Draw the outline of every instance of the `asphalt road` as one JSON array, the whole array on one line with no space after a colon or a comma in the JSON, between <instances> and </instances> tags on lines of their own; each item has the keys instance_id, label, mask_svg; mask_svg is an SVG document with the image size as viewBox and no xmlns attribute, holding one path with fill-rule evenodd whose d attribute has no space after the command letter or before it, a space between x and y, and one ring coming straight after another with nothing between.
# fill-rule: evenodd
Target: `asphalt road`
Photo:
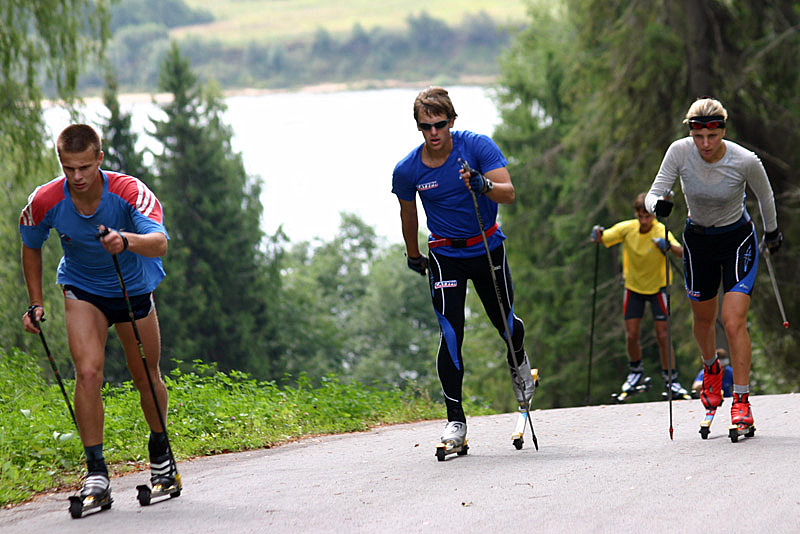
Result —
<instances>
[{"instance_id":1,"label":"asphalt road","mask_svg":"<svg viewBox=\"0 0 800 534\"><path fill-rule=\"evenodd\" d=\"M674 440L670 440L668 404L664 402L534 411L534 419L540 450L534 450L528 433L523 450L515 450L510 440L515 414L469 418L469 455L437 461L433 451L444 424L443 420L383 427L362 433L312 438L272 449L202 458L179 464L185 487L182 496L140 508L134 487L146 481L147 472L112 479L115 502L111 510L74 520L69 517L66 493L42 496L25 505L0 511L0 533L196 533L321 532L521 533L658 532L800 532L800 394L751 397L757 430L755 437L732 443L727 436L730 402L727 398L706 441L700 438L697 427L704 414L700 401L673 402Z\"/></svg>"}]
</instances>

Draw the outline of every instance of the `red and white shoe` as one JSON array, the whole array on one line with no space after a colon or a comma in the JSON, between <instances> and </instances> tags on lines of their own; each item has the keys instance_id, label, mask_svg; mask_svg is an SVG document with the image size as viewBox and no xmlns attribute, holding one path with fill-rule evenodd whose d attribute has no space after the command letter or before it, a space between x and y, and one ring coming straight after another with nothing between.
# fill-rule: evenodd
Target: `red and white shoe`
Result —
<instances>
[{"instance_id":1,"label":"red and white shoe","mask_svg":"<svg viewBox=\"0 0 800 534\"><path fill-rule=\"evenodd\" d=\"M731 418L732 424L740 427L745 426L750 427L754 425L754 420L749 400L749 393L739 394L734 392L733 397L733 404L731 410Z\"/></svg>"}]
</instances>

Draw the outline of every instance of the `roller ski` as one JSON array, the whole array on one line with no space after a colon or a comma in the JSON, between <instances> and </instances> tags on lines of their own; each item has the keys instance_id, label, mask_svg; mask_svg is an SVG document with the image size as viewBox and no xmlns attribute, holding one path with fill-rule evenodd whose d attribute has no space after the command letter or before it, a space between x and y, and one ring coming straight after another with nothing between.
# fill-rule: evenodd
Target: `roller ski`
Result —
<instances>
[{"instance_id":1,"label":"roller ski","mask_svg":"<svg viewBox=\"0 0 800 534\"><path fill-rule=\"evenodd\" d=\"M138 493L137 498L141 506L146 506L150 505L152 500L167 496L171 498L175 498L180 496L182 488L181 478L175 467L174 462L168 453L156 459L151 461L151 486L145 485L140 485L136 488Z\"/></svg>"},{"instance_id":2,"label":"roller ski","mask_svg":"<svg viewBox=\"0 0 800 534\"><path fill-rule=\"evenodd\" d=\"M707 409L704 419L700 424L699 434L700 433L702 439L707 439L709 435L710 431L710 427L716 414L717 408Z\"/></svg>"},{"instance_id":3,"label":"roller ski","mask_svg":"<svg viewBox=\"0 0 800 534\"><path fill-rule=\"evenodd\" d=\"M637 394L649 391L651 387L651 377L644 377L644 369L640 361L638 364L630 367L629 373L621 388L621 392L611 394L615 403L624 403L630 397Z\"/></svg>"},{"instance_id":4,"label":"roller ski","mask_svg":"<svg viewBox=\"0 0 800 534\"><path fill-rule=\"evenodd\" d=\"M731 409L732 423L729 427L729 437L732 443L736 443L740 437L753 437L756 430L752 413L749 401L749 393L739 394L734 392L733 397L733 405Z\"/></svg>"},{"instance_id":5,"label":"roller ski","mask_svg":"<svg viewBox=\"0 0 800 534\"><path fill-rule=\"evenodd\" d=\"M111 508L113 501L111 494L109 479L107 473L101 473L95 472L86 476L83 486L78 495L69 496L69 513L73 519L81 518L85 512L98 508L103 511Z\"/></svg>"},{"instance_id":6,"label":"roller ski","mask_svg":"<svg viewBox=\"0 0 800 534\"><path fill-rule=\"evenodd\" d=\"M436 451L435 455L438 461L444 461L446 456L453 454L460 456L466 455L468 451L468 440L466 439L467 427L466 423L458 421L449 421L446 426L440 439L440 443L436 447Z\"/></svg>"},{"instance_id":7,"label":"roller ski","mask_svg":"<svg viewBox=\"0 0 800 534\"><path fill-rule=\"evenodd\" d=\"M530 408L532 403L532 398L535 388L539 386L538 370L535 368L529 371L532 381L532 387L526 387L526 392L528 400L528 410L525 409L524 400L520 400L521 395L518 394L519 410L514 432L512 435L512 443L517 450L522 450L524 442L524 433L526 426ZM520 368L521 373L524 366L529 369L528 358ZM515 380L515 393L518 391ZM530 384L525 385L530 386Z\"/></svg>"}]
</instances>

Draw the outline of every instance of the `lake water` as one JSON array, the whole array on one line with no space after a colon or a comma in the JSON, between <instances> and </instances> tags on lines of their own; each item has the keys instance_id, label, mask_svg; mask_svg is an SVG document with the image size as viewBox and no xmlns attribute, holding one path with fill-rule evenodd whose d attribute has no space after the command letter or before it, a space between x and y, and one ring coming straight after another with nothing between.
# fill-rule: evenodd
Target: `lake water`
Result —
<instances>
[{"instance_id":1,"label":"lake water","mask_svg":"<svg viewBox=\"0 0 800 534\"><path fill-rule=\"evenodd\" d=\"M248 174L262 178L263 230L271 235L281 226L292 242L321 240L330 240L338 230L341 212L357 214L390 244L402 242L397 198L391 193L391 174L396 163L423 140L413 121L412 104L419 89L403 88L320 93L303 91L226 97L227 111L223 117L234 133L232 144L234 150L241 153ZM454 129L466 129L490 135L499 122L499 115L491 89L456 86L448 89L458 114ZM133 129L140 134L140 147L157 148L157 143L142 134L152 129L149 118L164 119L160 109L150 102L130 102L121 96L121 108L133 115ZM70 122L65 111L54 108L46 111L45 119L54 137ZM98 113L107 113L101 103L89 102L84 110L86 122L96 124Z\"/></svg>"}]
</instances>

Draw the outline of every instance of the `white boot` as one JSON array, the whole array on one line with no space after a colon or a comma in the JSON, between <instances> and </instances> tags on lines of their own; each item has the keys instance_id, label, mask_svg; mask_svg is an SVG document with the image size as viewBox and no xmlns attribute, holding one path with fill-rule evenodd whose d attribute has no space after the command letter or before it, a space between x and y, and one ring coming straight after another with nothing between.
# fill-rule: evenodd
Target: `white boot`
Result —
<instances>
[{"instance_id":1,"label":"white boot","mask_svg":"<svg viewBox=\"0 0 800 534\"><path fill-rule=\"evenodd\" d=\"M533 397L535 391L536 385L533 378L527 353L525 354L523 363L518 364L519 372L521 376L521 381L516 375L516 370L512 363L509 368L512 379L512 383L516 398L519 404L523 405L526 399L530 403Z\"/></svg>"},{"instance_id":2,"label":"white boot","mask_svg":"<svg viewBox=\"0 0 800 534\"><path fill-rule=\"evenodd\" d=\"M459 447L463 446L466 440L467 428L467 424L459 421L449 421L444 428L441 438L441 442L446 444L451 441L453 447Z\"/></svg>"}]
</instances>

